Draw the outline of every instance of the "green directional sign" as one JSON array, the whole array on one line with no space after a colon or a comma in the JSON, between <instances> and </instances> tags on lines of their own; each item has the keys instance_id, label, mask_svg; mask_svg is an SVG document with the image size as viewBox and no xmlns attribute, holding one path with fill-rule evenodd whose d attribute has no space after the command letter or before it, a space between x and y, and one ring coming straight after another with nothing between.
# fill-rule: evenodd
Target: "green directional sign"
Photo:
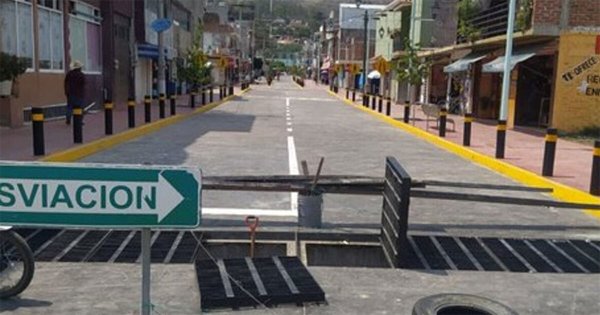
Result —
<instances>
[{"instance_id":1,"label":"green directional sign","mask_svg":"<svg viewBox=\"0 0 600 315\"><path fill-rule=\"evenodd\" d=\"M97 164L69 164L8 162L0 161L0 224L15 225L24 225L106 227L188 228L198 226L200 222L201 196L201 173L199 169L163 166L136 166Z\"/></svg>"}]
</instances>

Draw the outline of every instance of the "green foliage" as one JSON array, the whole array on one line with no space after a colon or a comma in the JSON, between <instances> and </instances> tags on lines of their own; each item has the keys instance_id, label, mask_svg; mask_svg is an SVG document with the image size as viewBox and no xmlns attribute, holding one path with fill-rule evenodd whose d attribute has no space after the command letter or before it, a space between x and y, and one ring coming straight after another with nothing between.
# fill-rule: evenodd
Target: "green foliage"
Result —
<instances>
[{"instance_id":1,"label":"green foliage","mask_svg":"<svg viewBox=\"0 0 600 315\"><path fill-rule=\"evenodd\" d=\"M474 18L479 11L479 6L477 0L462 0L458 2L458 34L462 37L472 42L480 38L482 32L474 26L471 22L472 18Z\"/></svg>"},{"instance_id":2,"label":"green foliage","mask_svg":"<svg viewBox=\"0 0 600 315\"><path fill-rule=\"evenodd\" d=\"M412 45L409 39L405 39L404 46L404 54L394 65L397 75L397 80L401 82L406 82L412 85L416 85L421 84L423 79L427 77L429 73L430 63L418 57L419 45Z\"/></svg>"},{"instance_id":3,"label":"green foliage","mask_svg":"<svg viewBox=\"0 0 600 315\"><path fill-rule=\"evenodd\" d=\"M275 60L271 62L271 69L275 71L281 71L279 72L286 71L287 68L284 63L280 61Z\"/></svg>"},{"instance_id":4,"label":"green foliage","mask_svg":"<svg viewBox=\"0 0 600 315\"><path fill-rule=\"evenodd\" d=\"M19 76L25 72L27 68L27 62L22 58L12 55L6 53L0 52L0 81L13 81Z\"/></svg>"},{"instance_id":5,"label":"green foliage","mask_svg":"<svg viewBox=\"0 0 600 315\"><path fill-rule=\"evenodd\" d=\"M184 64L178 64L178 76L180 80L185 81L196 87L203 85L209 84L212 82L211 71L212 66L208 66L208 57L202 50L201 46L203 30L202 26L200 23L196 29L194 41L192 45L186 52Z\"/></svg>"},{"instance_id":6,"label":"green foliage","mask_svg":"<svg viewBox=\"0 0 600 315\"><path fill-rule=\"evenodd\" d=\"M524 31L530 28L531 24L531 18L533 7L532 0L520 0L519 3L519 9L516 16L515 25L517 31Z\"/></svg>"}]
</instances>

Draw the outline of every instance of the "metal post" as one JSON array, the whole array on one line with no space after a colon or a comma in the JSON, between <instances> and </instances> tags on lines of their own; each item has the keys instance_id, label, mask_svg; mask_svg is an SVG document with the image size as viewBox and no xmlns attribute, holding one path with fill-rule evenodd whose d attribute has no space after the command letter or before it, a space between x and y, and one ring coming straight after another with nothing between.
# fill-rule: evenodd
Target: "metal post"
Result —
<instances>
[{"instance_id":1,"label":"metal post","mask_svg":"<svg viewBox=\"0 0 600 315\"><path fill-rule=\"evenodd\" d=\"M500 115L498 125L499 131L501 122L504 122L504 129L506 129L506 125L508 110L508 101L510 89L511 69L510 60L512 56L514 26L515 12L516 0L509 0L508 24L506 34L506 47L504 57L504 63L502 87ZM504 158L504 147L496 149L496 158ZM501 142L497 142L497 145L505 146L505 130L502 136L498 135L498 136L503 138ZM499 153L501 153L502 157L498 157Z\"/></svg>"},{"instance_id":2,"label":"metal post","mask_svg":"<svg viewBox=\"0 0 600 315\"><path fill-rule=\"evenodd\" d=\"M383 109L383 99L382 95L379 95L378 104L378 112L381 113Z\"/></svg>"},{"instance_id":3,"label":"metal post","mask_svg":"<svg viewBox=\"0 0 600 315\"><path fill-rule=\"evenodd\" d=\"M105 135L109 135L113 134L113 103L109 100L107 100L104 105L105 113Z\"/></svg>"},{"instance_id":4,"label":"metal post","mask_svg":"<svg viewBox=\"0 0 600 315\"><path fill-rule=\"evenodd\" d=\"M363 67L363 89L362 89L364 94L366 94L367 88L366 90L367 76L367 69L368 49L369 45L368 44L368 10L365 9L364 16L364 36ZM368 107L368 102L367 105Z\"/></svg>"},{"instance_id":5,"label":"metal post","mask_svg":"<svg viewBox=\"0 0 600 315\"><path fill-rule=\"evenodd\" d=\"M372 110L376 110L377 102L377 96L374 94L372 94L371 97L372 97L371 102L371 106Z\"/></svg>"},{"instance_id":6,"label":"metal post","mask_svg":"<svg viewBox=\"0 0 600 315\"><path fill-rule=\"evenodd\" d=\"M214 89L213 85L210 85L209 88L209 102L212 103L214 98L214 93L213 89Z\"/></svg>"},{"instance_id":7,"label":"metal post","mask_svg":"<svg viewBox=\"0 0 600 315\"><path fill-rule=\"evenodd\" d=\"M170 112L171 116L177 115L176 114L176 95L171 95L170 98Z\"/></svg>"},{"instance_id":8,"label":"metal post","mask_svg":"<svg viewBox=\"0 0 600 315\"><path fill-rule=\"evenodd\" d=\"M497 127L496 148L496 152L495 157L499 159L503 159L505 156L505 150L506 128L506 121L504 120L499 120L498 123Z\"/></svg>"},{"instance_id":9,"label":"metal post","mask_svg":"<svg viewBox=\"0 0 600 315\"><path fill-rule=\"evenodd\" d=\"M596 140L594 145L593 154L592 172L591 177L590 193L593 195L600 196L600 140Z\"/></svg>"},{"instance_id":10,"label":"metal post","mask_svg":"<svg viewBox=\"0 0 600 315\"><path fill-rule=\"evenodd\" d=\"M346 88L346 97L344 98L349 99L349 88Z\"/></svg>"},{"instance_id":11,"label":"metal post","mask_svg":"<svg viewBox=\"0 0 600 315\"><path fill-rule=\"evenodd\" d=\"M386 102L386 116L391 116L391 98L389 97L387 97Z\"/></svg>"},{"instance_id":12,"label":"metal post","mask_svg":"<svg viewBox=\"0 0 600 315\"><path fill-rule=\"evenodd\" d=\"M356 89L353 89L352 92L352 102L354 103L356 100Z\"/></svg>"},{"instance_id":13,"label":"metal post","mask_svg":"<svg viewBox=\"0 0 600 315\"><path fill-rule=\"evenodd\" d=\"M159 94L165 94L166 90L166 86L165 71L166 71L164 49L164 32L158 32L158 54L159 52L158 61L158 90ZM158 18L162 20L165 16L164 11L164 4L163 0L158 0L158 6L159 4L158 13Z\"/></svg>"},{"instance_id":14,"label":"metal post","mask_svg":"<svg viewBox=\"0 0 600 315\"><path fill-rule=\"evenodd\" d=\"M207 87L203 86L201 88L201 105L205 105L206 103L206 88Z\"/></svg>"},{"instance_id":15,"label":"metal post","mask_svg":"<svg viewBox=\"0 0 600 315\"><path fill-rule=\"evenodd\" d=\"M441 137L445 137L446 133L447 112L447 109L444 107L443 106L440 110L439 125L439 136Z\"/></svg>"},{"instance_id":16,"label":"metal post","mask_svg":"<svg viewBox=\"0 0 600 315\"><path fill-rule=\"evenodd\" d=\"M127 105L128 109L128 127L130 128L134 128L135 126L135 108L136 104L134 99L129 97Z\"/></svg>"},{"instance_id":17,"label":"metal post","mask_svg":"<svg viewBox=\"0 0 600 315\"><path fill-rule=\"evenodd\" d=\"M166 100L165 95L161 93L159 96L159 118L165 118L165 105Z\"/></svg>"},{"instance_id":18,"label":"metal post","mask_svg":"<svg viewBox=\"0 0 600 315\"><path fill-rule=\"evenodd\" d=\"M407 99L407 101L405 101L404 111L403 122L405 123L409 123L410 117L410 103Z\"/></svg>"},{"instance_id":19,"label":"metal post","mask_svg":"<svg viewBox=\"0 0 600 315\"><path fill-rule=\"evenodd\" d=\"M471 139L471 131L473 118L471 113L466 113L464 117L464 121L463 140L463 145L468 147L469 145L470 147Z\"/></svg>"},{"instance_id":20,"label":"metal post","mask_svg":"<svg viewBox=\"0 0 600 315\"><path fill-rule=\"evenodd\" d=\"M151 122L151 99L149 95L146 95L144 99L144 104L145 122L147 123Z\"/></svg>"},{"instance_id":21,"label":"metal post","mask_svg":"<svg viewBox=\"0 0 600 315\"><path fill-rule=\"evenodd\" d=\"M191 108L195 108L195 93L196 92L192 91L190 93L190 106Z\"/></svg>"},{"instance_id":22,"label":"metal post","mask_svg":"<svg viewBox=\"0 0 600 315\"><path fill-rule=\"evenodd\" d=\"M555 156L558 136L557 135L557 129L553 128L548 128L547 133L545 139L545 145L543 162L542 173L543 176L553 176L553 173L555 161Z\"/></svg>"},{"instance_id":23,"label":"metal post","mask_svg":"<svg viewBox=\"0 0 600 315\"><path fill-rule=\"evenodd\" d=\"M31 111L32 119L33 148L34 156L45 155L44 127L44 119L43 108L37 107L33 107Z\"/></svg>"},{"instance_id":24,"label":"metal post","mask_svg":"<svg viewBox=\"0 0 600 315\"><path fill-rule=\"evenodd\" d=\"M149 228L143 228L141 232L141 253L142 275L141 302L140 315L150 315L151 313L152 307L150 294L151 268L150 252L151 232Z\"/></svg>"},{"instance_id":25,"label":"metal post","mask_svg":"<svg viewBox=\"0 0 600 315\"><path fill-rule=\"evenodd\" d=\"M77 108L73 108L73 137L74 143L82 143L83 141L83 132L82 128L83 124L83 109L80 107L75 107Z\"/></svg>"}]
</instances>

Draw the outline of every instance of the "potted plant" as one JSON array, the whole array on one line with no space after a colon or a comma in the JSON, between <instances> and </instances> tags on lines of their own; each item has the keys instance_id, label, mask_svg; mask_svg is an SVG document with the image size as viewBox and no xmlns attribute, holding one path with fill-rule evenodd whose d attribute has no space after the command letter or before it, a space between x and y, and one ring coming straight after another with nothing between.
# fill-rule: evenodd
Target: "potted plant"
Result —
<instances>
[{"instance_id":1,"label":"potted plant","mask_svg":"<svg viewBox=\"0 0 600 315\"><path fill-rule=\"evenodd\" d=\"M27 63L22 59L16 56L5 53L0 52L0 96L10 96L13 86L13 82L22 74L26 71L27 67Z\"/></svg>"}]
</instances>

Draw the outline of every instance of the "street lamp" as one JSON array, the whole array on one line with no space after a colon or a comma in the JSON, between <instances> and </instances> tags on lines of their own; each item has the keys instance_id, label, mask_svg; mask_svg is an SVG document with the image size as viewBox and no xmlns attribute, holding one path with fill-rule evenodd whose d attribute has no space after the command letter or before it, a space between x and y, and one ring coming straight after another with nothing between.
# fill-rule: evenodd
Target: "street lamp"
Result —
<instances>
[{"instance_id":1,"label":"street lamp","mask_svg":"<svg viewBox=\"0 0 600 315\"><path fill-rule=\"evenodd\" d=\"M363 85L362 90L364 96L366 94L367 72L366 74L367 69L368 47L368 10L364 9L364 20L363 51L363 69L362 73L363 79ZM356 6L359 10L362 3L362 1L360 0L356 0Z\"/></svg>"}]
</instances>

